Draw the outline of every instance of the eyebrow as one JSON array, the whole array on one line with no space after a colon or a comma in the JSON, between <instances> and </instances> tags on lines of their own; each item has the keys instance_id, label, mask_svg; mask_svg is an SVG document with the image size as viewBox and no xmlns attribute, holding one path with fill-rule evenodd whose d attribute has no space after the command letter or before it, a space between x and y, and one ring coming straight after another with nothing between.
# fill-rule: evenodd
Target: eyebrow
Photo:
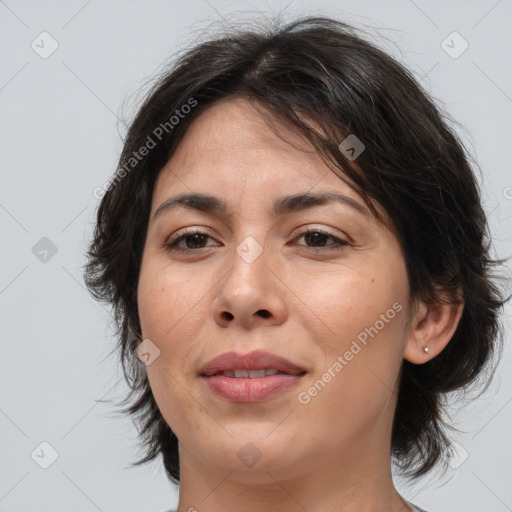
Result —
<instances>
[{"instance_id":1,"label":"eyebrow","mask_svg":"<svg viewBox=\"0 0 512 512\"><path fill-rule=\"evenodd\" d=\"M352 208L365 216L370 217L369 211L360 203L351 197L332 192L323 192L321 193L303 193L281 197L275 200L270 211L273 216L281 216L300 211L316 206L325 205L334 202L341 203ZM229 215L229 211L225 202L221 199L212 195L200 193L185 193L167 199L158 207L153 216L153 221L164 212L180 206L208 213L224 215Z\"/></svg>"}]
</instances>

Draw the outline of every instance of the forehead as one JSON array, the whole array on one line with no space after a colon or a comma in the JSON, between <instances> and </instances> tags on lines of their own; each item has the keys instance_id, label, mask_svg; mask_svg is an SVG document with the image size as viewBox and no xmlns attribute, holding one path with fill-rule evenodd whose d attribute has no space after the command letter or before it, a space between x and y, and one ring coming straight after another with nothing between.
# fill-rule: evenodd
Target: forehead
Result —
<instances>
[{"instance_id":1,"label":"forehead","mask_svg":"<svg viewBox=\"0 0 512 512\"><path fill-rule=\"evenodd\" d=\"M173 190L189 189L188 192L196 191L197 187L205 187L226 193L239 181L256 191L256 187L265 185L269 194L274 190L285 189L288 193L303 192L317 186L334 188L354 197L359 196L330 169L311 144L302 134L272 116L266 108L254 101L238 98L220 101L207 109L191 123L178 147L160 174L155 189L155 195Z\"/></svg>"}]
</instances>

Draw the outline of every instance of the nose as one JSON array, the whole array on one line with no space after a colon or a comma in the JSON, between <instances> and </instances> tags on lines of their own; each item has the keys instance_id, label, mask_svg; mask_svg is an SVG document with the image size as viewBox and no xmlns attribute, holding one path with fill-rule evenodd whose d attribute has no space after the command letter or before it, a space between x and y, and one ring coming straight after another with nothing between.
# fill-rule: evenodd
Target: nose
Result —
<instances>
[{"instance_id":1,"label":"nose","mask_svg":"<svg viewBox=\"0 0 512 512\"><path fill-rule=\"evenodd\" d=\"M260 326L277 326L285 322L288 312L288 308L285 297L287 289L282 279L278 274L276 259L271 253L270 249L266 249L253 261L248 261L235 252L230 260L226 262L226 266L232 266L224 271L225 276L218 284L211 308L215 322L222 327L238 326L246 329L250 329Z\"/></svg>"}]
</instances>

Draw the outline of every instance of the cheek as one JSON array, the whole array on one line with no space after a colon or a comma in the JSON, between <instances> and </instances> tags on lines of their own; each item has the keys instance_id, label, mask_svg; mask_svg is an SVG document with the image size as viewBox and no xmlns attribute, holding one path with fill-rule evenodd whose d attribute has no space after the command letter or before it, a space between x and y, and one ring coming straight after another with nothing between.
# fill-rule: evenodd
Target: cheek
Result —
<instances>
[{"instance_id":1,"label":"cheek","mask_svg":"<svg viewBox=\"0 0 512 512\"><path fill-rule=\"evenodd\" d=\"M316 343L325 345L323 349L343 350L350 341L378 322L377 328L382 327L381 315L385 314L385 321L398 316L392 305L397 302L402 304L406 297L406 289L396 269L387 271L383 269L344 269L327 273L304 273L294 285L295 290L303 309L300 316L302 322L306 329L317 333ZM389 331L389 323L386 323L383 331Z\"/></svg>"},{"instance_id":2,"label":"cheek","mask_svg":"<svg viewBox=\"0 0 512 512\"><path fill-rule=\"evenodd\" d=\"M183 368L195 368L192 358L196 357L190 346L201 335L200 330L207 312L207 303L204 297L208 287L201 288L196 281L192 284L191 279L181 279L179 273L160 263L147 261L141 268L138 291L138 304L143 338L148 338L159 347L160 353L157 359L147 367L148 378L153 395L164 418L173 430L179 432L193 431L199 428L197 419L202 417L200 408L195 401L190 399L190 393L184 388Z\"/></svg>"},{"instance_id":3,"label":"cheek","mask_svg":"<svg viewBox=\"0 0 512 512\"><path fill-rule=\"evenodd\" d=\"M139 301L139 313L143 338L149 338L158 348L160 352L158 357L147 369L148 376L155 399L169 424L176 420L174 411L179 410L187 416L190 397L179 384L192 377L191 373L197 366L197 358L200 351L204 322L208 315L208 307L206 296L209 286L200 287L201 280L182 279L177 271L171 271L169 265L148 265L141 270L138 293Z\"/></svg>"},{"instance_id":4,"label":"cheek","mask_svg":"<svg viewBox=\"0 0 512 512\"><path fill-rule=\"evenodd\" d=\"M393 398L393 392L403 357L406 323L407 280L403 268L382 267L372 272L368 270L348 271L334 273L319 280L311 278L303 281L302 296L309 297L308 305L315 314L302 317L307 319L316 318L320 321L308 325L307 329L316 333L315 344L322 352L318 359L315 378L307 384L315 388L303 389L311 399L311 404L318 412L331 417L330 424L339 428L339 423L358 415L363 423L378 415ZM350 421L343 428L350 431ZM313 285L316 293L310 293Z\"/></svg>"},{"instance_id":5,"label":"cheek","mask_svg":"<svg viewBox=\"0 0 512 512\"><path fill-rule=\"evenodd\" d=\"M142 266L138 290L138 306L143 336L153 339L164 349L170 339L183 339L183 332L194 327L197 323L198 317L203 314L206 307L205 294L208 288L207 286L201 287L199 282L181 278L180 273L173 270L168 265L164 266L155 261L154 263L150 261ZM181 333L178 337L177 333Z\"/></svg>"}]
</instances>

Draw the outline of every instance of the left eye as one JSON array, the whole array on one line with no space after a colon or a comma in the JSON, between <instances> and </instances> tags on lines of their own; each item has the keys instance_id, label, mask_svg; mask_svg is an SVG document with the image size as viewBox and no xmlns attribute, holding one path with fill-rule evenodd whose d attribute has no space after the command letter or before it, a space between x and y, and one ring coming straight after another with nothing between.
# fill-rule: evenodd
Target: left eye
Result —
<instances>
[{"instance_id":1,"label":"left eye","mask_svg":"<svg viewBox=\"0 0 512 512\"><path fill-rule=\"evenodd\" d=\"M343 246L349 245L348 243L328 233L321 230L316 229L303 232L296 240L303 238L313 244L320 244L315 246L307 246L316 249L321 249L325 248L328 250L337 249ZM330 239L334 240L334 243L326 244L326 239Z\"/></svg>"}]
</instances>

